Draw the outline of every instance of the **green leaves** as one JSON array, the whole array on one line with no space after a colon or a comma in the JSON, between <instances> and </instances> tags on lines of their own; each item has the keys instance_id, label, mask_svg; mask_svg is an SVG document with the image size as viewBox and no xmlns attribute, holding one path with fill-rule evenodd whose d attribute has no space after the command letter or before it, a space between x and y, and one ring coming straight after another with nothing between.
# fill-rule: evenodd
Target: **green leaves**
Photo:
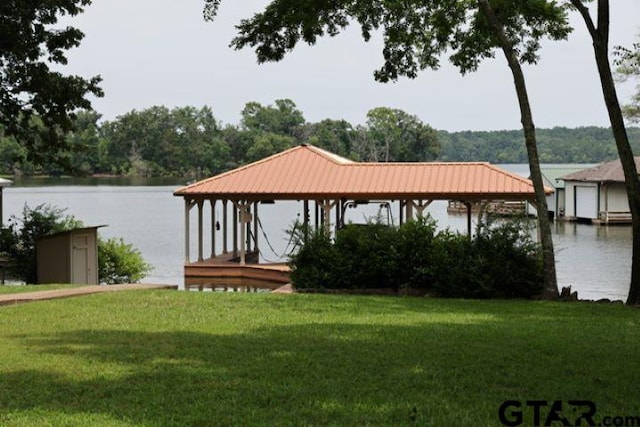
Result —
<instances>
[{"instance_id":1,"label":"green leaves","mask_svg":"<svg viewBox=\"0 0 640 427\"><path fill-rule=\"evenodd\" d=\"M428 216L409 221L396 228L377 222L370 222L365 225L350 224L339 230L334 238L319 230L296 234L299 250L291 255L292 280L299 289L338 289L377 290L386 289L415 291L456 298L534 298L542 292L541 258L538 246L532 239L529 224L525 221L503 221L498 223L486 219L480 222L474 238L447 230L438 231L436 222Z\"/></svg>"},{"instance_id":2,"label":"green leaves","mask_svg":"<svg viewBox=\"0 0 640 427\"><path fill-rule=\"evenodd\" d=\"M141 280L152 268L149 264L145 262L140 252L131 245L126 243L122 238L111 238L106 240L99 239L98 244L98 273L100 282L110 284L135 283Z\"/></svg>"},{"instance_id":3,"label":"green leaves","mask_svg":"<svg viewBox=\"0 0 640 427\"><path fill-rule=\"evenodd\" d=\"M75 15L82 12L82 6L90 4L90 0L61 0L37 3L21 0L11 0L0 5L0 88L0 124L4 126L6 135L14 136L25 146L29 160L38 164L56 163L60 161L55 154L60 148L66 148L65 133L72 129L75 109L90 108L90 103L85 97L89 94L102 97L103 93L99 87L100 77L84 78L77 76L65 76L49 69L50 63L67 64L65 51L79 45L84 36L82 32L72 27L61 29L54 28L60 15ZM37 116L43 127L36 139L33 134L32 119ZM69 167L61 161L62 168Z\"/></svg>"},{"instance_id":4,"label":"green leaves","mask_svg":"<svg viewBox=\"0 0 640 427\"><path fill-rule=\"evenodd\" d=\"M255 50L258 62L279 61L301 41L314 45L318 37L336 35L350 24L359 24L363 38L367 42L377 30L382 33L384 44L382 52L384 63L374 74L375 79L382 82L395 81L401 76L415 78L419 71L427 68L438 69L442 56L449 54L449 59L463 73L474 71L482 60L491 57L500 44L480 10L478 0L435 0L375 1L353 0L302 2L291 0L273 0L262 12L240 22L237 37L230 43L236 50L249 46ZM555 40L565 39L571 30L567 20L566 7L552 0L491 0L492 5L518 55L521 62L533 63L537 61L540 42L545 37Z\"/></svg>"}]
</instances>

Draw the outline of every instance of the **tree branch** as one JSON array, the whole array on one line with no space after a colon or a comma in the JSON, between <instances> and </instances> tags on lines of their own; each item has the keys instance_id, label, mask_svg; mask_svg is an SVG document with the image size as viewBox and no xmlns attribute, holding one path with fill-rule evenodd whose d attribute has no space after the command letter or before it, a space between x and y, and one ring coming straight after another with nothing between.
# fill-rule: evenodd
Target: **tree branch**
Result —
<instances>
[{"instance_id":1,"label":"tree branch","mask_svg":"<svg viewBox=\"0 0 640 427\"><path fill-rule=\"evenodd\" d=\"M591 36L594 40L598 35L598 31L595 26L588 9L581 0L570 0L571 4L575 7L582 16L584 21Z\"/></svg>"}]
</instances>

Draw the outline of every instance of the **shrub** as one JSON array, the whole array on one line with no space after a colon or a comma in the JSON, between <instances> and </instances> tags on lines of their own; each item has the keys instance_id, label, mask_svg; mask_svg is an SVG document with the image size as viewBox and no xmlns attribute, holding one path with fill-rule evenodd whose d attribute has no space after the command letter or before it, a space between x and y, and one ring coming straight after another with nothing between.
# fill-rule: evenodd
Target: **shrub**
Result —
<instances>
[{"instance_id":1,"label":"shrub","mask_svg":"<svg viewBox=\"0 0 640 427\"><path fill-rule=\"evenodd\" d=\"M363 225L349 224L339 231L336 237L334 245L337 254L341 277L339 280L350 288L371 289L382 288L393 286L395 281L393 275L398 271L397 259L395 255L393 243L397 230L379 222L370 222Z\"/></svg>"},{"instance_id":2,"label":"shrub","mask_svg":"<svg viewBox=\"0 0 640 427\"><path fill-rule=\"evenodd\" d=\"M437 234L437 222L428 215L427 217L420 217L414 221L410 221L403 224L398 228L390 243L394 251L389 255L395 257L396 270L391 275L392 279L391 284L394 289L406 287L425 289L431 288L435 279L436 269L437 264L441 261L436 250Z\"/></svg>"},{"instance_id":3,"label":"shrub","mask_svg":"<svg viewBox=\"0 0 640 427\"><path fill-rule=\"evenodd\" d=\"M145 262L140 252L129 244L125 243L122 238L111 238L107 240L98 239L98 269L99 279L101 283L113 284L126 283L135 283L145 277L147 273L151 270L151 266Z\"/></svg>"},{"instance_id":4,"label":"shrub","mask_svg":"<svg viewBox=\"0 0 640 427\"><path fill-rule=\"evenodd\" d=\"M404 224L397 228L374 222L363 225L348 225L339 230L334 240L327 234L320 232L307 233L299 242L301 250L291 255L292 281L300 288L366 289L377 288L392 288L396 290L403 288L418 289L445 297L484 298L530 298L539 295L542 289L542 267L538 245L533 241L527 220L505 220L497 221L493 218L481 218L474 238L447 230L437 232L437 223L428 216Z\"/></svg>"},{"instance_id":5,"label":"shrub","mask_svg":"<svg viewBox=\"0 0 640 427\"><path fill-rule=\"evenodd\" d=\"M310 228L304 228L297 224L294 228L294 234L295 246L299 249L290 255L291 275L292 281L307 289L322 289L339 288L345 286L341 279L342 266L345 260L341 260L335 247L332 243L330 235L320 230L314 230Z\"/></svg>"}]
</instances>

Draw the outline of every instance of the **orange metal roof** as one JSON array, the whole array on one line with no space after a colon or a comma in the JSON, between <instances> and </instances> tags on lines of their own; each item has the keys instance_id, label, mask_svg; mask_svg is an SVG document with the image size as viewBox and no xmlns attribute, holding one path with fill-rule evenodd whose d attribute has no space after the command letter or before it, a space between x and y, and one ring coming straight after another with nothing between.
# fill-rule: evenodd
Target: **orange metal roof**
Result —
<instances>
[{"instance_id":1,"label":"orange metal roof","mask_svg":"<svg viewBox=\"0 0 640 427\"><path fill-rule=\"evenodd\" d=\"M531 181L488 164L479 162L467 163L360 163L351 161L311 145L301 145L261 160L178 189L173 195L189 198L240 199L254 200L275 199L299 200L304 199L389 199L461 199L465 200L480 199L533 199L534 192Z\"/></svg>"}]
</instances>

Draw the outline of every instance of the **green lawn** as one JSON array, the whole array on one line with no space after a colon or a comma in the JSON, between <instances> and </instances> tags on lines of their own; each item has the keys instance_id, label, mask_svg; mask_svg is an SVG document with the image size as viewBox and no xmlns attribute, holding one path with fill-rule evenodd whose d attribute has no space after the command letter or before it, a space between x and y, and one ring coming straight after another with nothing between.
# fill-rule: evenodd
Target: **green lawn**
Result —
<instances>
[{"instance_id":1,"label":"green lawn","mask_svg":"<svg viewBox=\"0 0 640 427\"><path fill-rule=\"evenodd\" d=\"M0 307L0 426L75 426L348 425L501 426L497 411L504 400L553 400L592 400L597 406L597 422L607 415L640 415L640 311L626 306L574 303L443 300L417 298L188 292L142 290L110 293ZM533 412L525 407L524 425L532 425ZM568 409L563 414L575 418L575 411Z\"/></svg>"}]
</instances>

